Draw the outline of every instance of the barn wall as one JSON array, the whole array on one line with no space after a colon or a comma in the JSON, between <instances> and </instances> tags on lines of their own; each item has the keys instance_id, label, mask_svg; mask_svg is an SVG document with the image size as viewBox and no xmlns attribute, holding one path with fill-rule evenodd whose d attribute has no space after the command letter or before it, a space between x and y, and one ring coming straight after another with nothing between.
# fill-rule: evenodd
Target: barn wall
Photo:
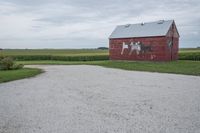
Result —
<instances>
[{"instance_id":1,"label":"barn wall","mask_svg":"<svg viewBox=\"0 0 200 133\"><path fill-rule=\"evenodd\" d=\"M169 54L171 54L171 60L177 60L178 58L179 43L179 34L176 27L176 26L174 22L169 29L169 30L166 36L167 42L167 43L171 41L172 41L172 45L169 50Z\"/></svg>"},{"instance_id":2,"label":"barn wall","mask_svg":"<svg viewBox=\"0 0 200 133\"><path fill-rule=\"evenodd\" d=\"M171 52L169 47L167 44L167 42L169 38L162 36L164 37L153 37L139 38L135 38L117 39L110 39L109 42L109 49L110 59L113 60L138 60L157 61L170 61L172 58L173 60L177 59L177 52L173 52L173 57L171 56ZM139 54L135 51L133 51L130 55L130 49L131 49L130 45L128 45L128 49L124 49L124 53L123 54L121 53L122 49L122 45L124 41L126 44L130 44L132 42L138 42L138 41L142 43L143 45L152 47L151 48L151 50L149 52L148 50L144 52L144 51L139 53ZM173 40L174 42L174 43L178 44L178 38ZM177 49L178 45L174 45L172 49ZM172 50L174 51L176 50Z\"/></svg>"}]
</instances>

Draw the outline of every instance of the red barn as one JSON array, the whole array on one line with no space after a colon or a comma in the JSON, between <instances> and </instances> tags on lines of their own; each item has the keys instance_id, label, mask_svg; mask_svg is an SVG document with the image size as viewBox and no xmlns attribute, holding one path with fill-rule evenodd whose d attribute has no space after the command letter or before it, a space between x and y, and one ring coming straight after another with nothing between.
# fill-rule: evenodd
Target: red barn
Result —
<instances>
[{"instance_id":1,"label":"red barn","mask_svg":"<svg viewBox=\"0 0 200 133\"><path fill-rule=\"evenodd\" d=\"M179 34L175 24L174 20L170 20L164 21L165 20L161 20L159 21L146 23L134 24L121 25L117 26L110 36L109 39L109 55L111 60L137 60L158 61L166 61L177 60L178 58L179 38Z\"/></svg>"}]
</instances>

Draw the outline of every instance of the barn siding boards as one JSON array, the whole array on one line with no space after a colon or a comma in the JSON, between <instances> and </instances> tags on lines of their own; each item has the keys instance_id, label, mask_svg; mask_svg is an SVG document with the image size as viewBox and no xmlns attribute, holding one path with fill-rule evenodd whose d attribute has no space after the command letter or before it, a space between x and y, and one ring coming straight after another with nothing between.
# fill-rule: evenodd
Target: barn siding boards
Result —
<instances>
[{"instance_id":1,"label":"barn siding boards","mask_svg":"<svg viewBox=\"0 0 200 133\"><path fill-rule=\"evenodd\" d=\"M136 60L157 61L166 61L177 60L178 58L179 38L179 34L176 27L175 22L173 20L167 21L166 20L167 23L163 26L157 22L151 22L151 24L146 23L146 28L149 24L151 26L155 25L155 27L157 27L161 26L162 30L160 30L156 31L158 29L154 29L155 31L154 31L150 32L149 29L153 30L153 26L152 28L147 28L148 32L148 34L143 31L140 32L150 35L156 35L154 36L142 36L141 33L137 34L137 31L133 31L134 36L135 35L140 35L140 37L136 36L131 37L125 36L123 35L126 35L126 30L127 26L124 30L120 25L120 29L116 30L116 28L111 35L109 39L109 52L110 60ZM137 25L132 25L130 30L128 30L128 35L130 36L131 30L135 30L134 29L134 26L136 26L138 31L140 25L135 24ZM121 38L120 34L120 30L123 31L122 36ZM122 53L123 45L124 43L125 45L123 52ZM145 30L144 26L140 29ZM131 49L133 49L132 53L131 54ZM162 22L165 23L165 21Z\"/></svg>"}]
</instances>

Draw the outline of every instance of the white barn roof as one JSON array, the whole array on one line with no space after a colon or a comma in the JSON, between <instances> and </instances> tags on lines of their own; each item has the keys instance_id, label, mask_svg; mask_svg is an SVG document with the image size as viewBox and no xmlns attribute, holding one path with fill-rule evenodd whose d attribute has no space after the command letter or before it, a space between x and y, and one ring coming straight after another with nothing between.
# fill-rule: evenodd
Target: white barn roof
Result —
<instances>
[{"instance_id":1,"label":"white barn roof","mask_svg":"<svg viewBox=\"0 0 200 133\"><path fill-rule=\"evenodd\" d=\"M165 36L167 33L169 29L173 22L173 20L160 20L160 21L144 23L134 24L121 25L117 26L110 36L109 38L111 39L118 38L124 38L139 37L143 37L160 36Z\"/></svg>"}]
</instances>

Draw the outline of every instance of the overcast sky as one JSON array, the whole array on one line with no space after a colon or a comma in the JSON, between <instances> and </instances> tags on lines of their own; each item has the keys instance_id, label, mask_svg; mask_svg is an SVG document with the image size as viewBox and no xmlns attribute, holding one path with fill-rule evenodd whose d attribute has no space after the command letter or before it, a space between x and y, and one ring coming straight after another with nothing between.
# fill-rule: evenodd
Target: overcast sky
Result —
<instances>
[{"instance_id":1,"label":"overcast sky","mask_svg":"<svg viewBox=\"0 0 200 133\"><path fill-rule=\"evenodd\" d=\"M135 0L0 0L0 47L3 48L93 48L101 46L108 46L108 37L114 29L116 25L132 23L137 23L167 19L165 20L174 19L181 37L180 38L180 47L195 47L200 46L200 0L154 0L149 1Z\"/></svg>"}]
</instances>

